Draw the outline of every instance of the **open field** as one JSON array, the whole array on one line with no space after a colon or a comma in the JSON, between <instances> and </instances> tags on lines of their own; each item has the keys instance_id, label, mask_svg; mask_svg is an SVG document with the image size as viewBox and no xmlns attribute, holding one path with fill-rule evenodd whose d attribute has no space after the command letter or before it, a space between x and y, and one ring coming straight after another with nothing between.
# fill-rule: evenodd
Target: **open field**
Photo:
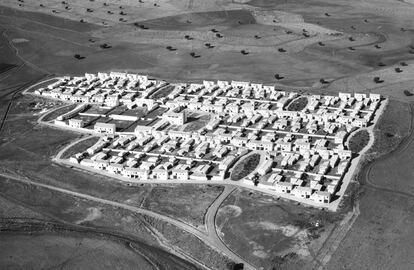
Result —
<instances>
[{"instance_id":1,"label":"open field","mask_svg":"<svg viewBox=\"0 0 414 270\"><path fill-rule=\"evenodd\" d=\"M54 120L59 116L68 112L69 112L77 106L76 104L70 104L57 109L47 113L46 114L41 120L46 122Z\"/></svg>"},{"instance_id":2,"label":"open field","mask_svg":"<svg viewBox=\"0 0 414 270\"><path fill-rule=\"evenodd\" d=\"M68 159L69 158L73 155L80 152L86 151L86 150L97 142L99 138L97 137L92 137L87 139L86 139L76 144L72 147L68 149L64 153L62 156L62 158Z\"/></svg>"},{"instance_id":3,"label":"open field","mask_svg":"<svg viewBox=\"0 0 414 270\"><path fill-rule=\"evenodd\" d=\"M380 119L375 129L375 143L369 151L369 155L377 156L384 155L396 148L403 138L409 135L410 129L410 124L412 116L411 104L402 102L395 100L390 100L388 105L386 109Z\"/></svg>"},{"instance_id":4,"label":"open field","mask_svg":"<svg viewBox=\"0 0 414 270\"><path fill-rule=\"evenodd\" d=\"M12 202L1 196L0 197L0 217L6 219L10 218L14 218L39 219L47 220L49 219L45 216L37 212L16 203Z\"/></svg>"},{"instance_id":5,"label":"open field","mask_svg":"<svg viewBox=\"0 0 414 270\"><path fill-rule=\"evenodd\" d=\"M143 208L147 209L180 219L196 227L202 227L204 224L204 216L207 209L210 205L223 190L223 186L209 185L187 185L183 184L181 185L162 185L154 187L141 202Z\"/></svg>"},{"instance_id":6,"label":"open field","mask_svg":"<svg viewBox=\"0 0 414 270\"><path fill-rule=\"evenodd\" d=\"M235 251L258 266L262 266L266 269L303 269L321 245L320 241L326 238L334 226L341 218L341 213L334 214L310 208L300 207L291 202L285 202L263 194L241 190L236 190L224 202L218 213L217 225L222 238Z\"/></svg>"},{"instance_id":7,"label":"open field","mask_svg":"<svg viewBox=\"0 0 414 270\"><path fill-rule=\"evenodd\" d=\"M372 188L366 187L361 195L360 209L361 213L343 242L342 242L326 267L326 269L377 269L381 270L390 269L411 269L411 259L413 255L412 249L410 248L413 244L413 227L409 225L413 222L413 217L412 212L413 202L412 198L408 198L392 192L384 192Z\"/></svg>"},{"instance_id":8,"label":"open field","mask_svg":"<svg viewBox=\"0 0 414 270\"><path fill-rule=\"evenodd\" d=\"M378 2L387 5L384 0L365 2L364 6L357 1L338 1L334 3L322 1L296 1L290 5L277 1L252 1L246 4L223 1L206 1L194 0L189 6L187 1L176 1L154 5L150 2L139 3L125 0L104 6L102 1L84 3L77 0L68 1L68 5L63 5L58 1L46 0L41 8L36 1L27 0L20 8L17 1L7 0L2 3L14 9L2 7L0 19L8 30L7 35L14 43L22 57L31 61L43 71L61 74L77 74L115 69L136 71L172 80L233 79L255 80L268 83L277 82L302 86L311 86L318 83L321 78L329 80L370 71L376 68L378 63L373 61L379 54L387 66L410 58L409 47L411 41L409 31L399 31L413 21L408 10L412 9L397 1L389 14L378 8ZM357 18L356 12L364 14L368 22ZM99 47L104 43L111 45L107 50ZM86 58L80 60L74 59L76 53ZM192 58L189 52L195 52L200 58ZM168 51L165 46L172 46L176 50ZM274 79L277 72L284 79ZM240 50L246 50L248 55L241 54ZM283 48L287 52L280 52L277 48ZM185 39L184 35L190 35L190 40ZM206 43L212 44L212 48L207 48ZM85 8L91 8L93 12L87 12ZM223 37L216 37L218 32ZM349 47L356 48L352 52ZM399 13L398 18L393 15Z\"/></svg>"},{"instance_id":9,"label":"open field","mask_svg":"<svg viewBox=\"0 0 414 270\"><path fill-rule=\"evenodd\" d=\"M63 266L66 268L89 269L135 269L138 264L140 269L147 270L155 269L153 265L137 254L123 245L104 240L81 237L76 237L60 235L35 234L27 235L6 235L0 234L0 266L4 269L45 269Z\"/></svg>"}]
</instances>

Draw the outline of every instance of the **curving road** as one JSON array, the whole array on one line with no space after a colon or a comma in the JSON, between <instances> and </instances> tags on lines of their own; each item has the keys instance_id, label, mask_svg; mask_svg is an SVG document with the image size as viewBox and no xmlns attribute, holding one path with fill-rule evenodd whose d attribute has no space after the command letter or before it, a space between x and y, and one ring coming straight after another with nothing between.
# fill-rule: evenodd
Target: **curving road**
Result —
<instances>
[{"instance_id":1,"label":"curving road","mask_svg":"<svg viewBox=\"0 0 414 270\"><path fill-rule=\"evenodd\" d=\"M225 185L225 187L221 194L217 197L215 201L211 204L206 213L204 221L206 228L207 232L211 239L214 243L220 250L226 254L237 254L227 246L218 234L217 230L216 221L217 213L221 205L224 201L237 187L230 185ZM245 269L257 269L252 265L244 260L238 262L243 262Z\"/></svg>"}]
</instances>

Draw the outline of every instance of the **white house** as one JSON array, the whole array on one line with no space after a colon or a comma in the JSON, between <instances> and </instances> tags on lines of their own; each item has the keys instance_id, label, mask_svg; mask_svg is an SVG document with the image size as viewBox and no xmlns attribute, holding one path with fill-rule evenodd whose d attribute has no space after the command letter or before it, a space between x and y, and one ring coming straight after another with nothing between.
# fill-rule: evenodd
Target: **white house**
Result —
<instances>
[{"instance_id":1,"label":"white house","mask_svg":"<svg viewBox=\"0 0 414 270\"><path fill-rule=\"evenodd\" d=\"M102 134L115 134L116 129L116 125L113 123L107 123L97 122L94 126L94 132Z\"/></svg>"}]
</instances>

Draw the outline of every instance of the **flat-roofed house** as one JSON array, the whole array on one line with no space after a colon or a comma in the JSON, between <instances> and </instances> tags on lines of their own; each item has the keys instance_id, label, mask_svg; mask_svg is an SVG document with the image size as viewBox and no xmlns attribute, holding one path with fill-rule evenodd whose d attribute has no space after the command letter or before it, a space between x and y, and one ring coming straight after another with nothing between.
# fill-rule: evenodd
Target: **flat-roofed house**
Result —
<instances>
[{"instance_id":1,"label":"flat-roofed house","mask_svg":"<svg viewBox=\"0 0 414 270\"><path fill-rule=\"evenodd\" d=\"M271 170L273 163L273 159L270 158L266 160L259 164L259 167L257 169L257 173L261 174L259 175L264 175L270 171L272 171Z\"/></svg>"},{"instance_id":2,"label":"flat-roofed house","mask_svg":"<svg viewBox=\"0 0 414 270\"><path fill-rule=\"evenodd\" d=\"M152 170L152 177L153 179L162 180L168 180L169 178L169 174L168 169L167 169L162 165L164 164L161 164L156 167L156 168Z\"/></svg>"},{"instance_id":3,"label":"flat-roofed house","mask_svg":"<svg viewBox=\"0 0 414 270\"><path fill-rule=\"evenodd\" d=\"M90 159L85 158L85 160L84 158L81 162L80 160L80 165L91 167L95 166L94 165L94 161L93 161Z\"/></svg>"},{"instance_id":4,"label":"flat-roofed house","mask_svg":"<svg viewBox=\"0 0 414 270\"><path fill-rule=\"evenodd\" d=\"M134 168L126 167L125 169L124 167L123 173L122 173L124 177L127 177L133 179L144 180L148 180L149 176L149 174L148 170L146 170L138 168Z\"/></svg>"},{"instance_id":5,"label":"flat-roofed house","mask_svg":"<svg viewBox=\"0 0 414 270\"><path fill-rule=\"evenodd\" d=\"M315 202L320 203L330 203L331 199L331 194L329 192L323 191L316 191L311 195L311 199Z\"/></svg>"},{"instance_id":6,"label":"flat-roofed house","mask_svg":"<svg viewBox=\"0 0 414 270\"><path fill-rule=\"evenodd\" d=\"M120 174L123 170L124 165L120 164L116 164L110 163L107 168L108 172L115 174Z\"/></svg>"},{"instance_id":7,"label":"flat-roofed house","mask_svg":"<svg viewBox=\"0 0 414 270\"><path fill-rule=\"evenodd\" d=\"M225 157L221 162L219 165L219 170L223 170L224 171L231 167L234 163L236 159L236 157L232 155L228 155L230 156Z\"/></svg>"},{"instance_id":8,"label":"flat-roofed house","mask_svg":"<svg viewBox=\"0 0 414 270\"><path fill-rule=\"evenodd\" d=\"M171 170L171 175L170 179L184 180L188 180L189 178L189 166L185 164L180 164Z\"/></svg>"},{"instance_id":9,"label":"flat-roofed house","mask_svg":"<svg viewBox=\"0 0 414 270\"><path fill-rule=\"evenodd\" d=\"M337 168L337 173L338 175L342 175L345 171L347 168L349 164L349 160L345 160L345 161L340 162Z\"/></svg>"},{"instance_id":10,"label":"flat-roofed house","mask_svg":"<svg viewBox=\"0 0 414 270\"><path fill-rule=\"evenodd\" d=\"M76 128L83 128L85 123L84 122L83 120L79 119L69 119L68 123L69 125L69 127Z\"/></svg>"},{"instance_id":11,"label":"flat-roofed house","mask_svg":"<svg viewBox=\"0 0 414 270\"><path fill-rule=\"evenodd\" d=\"M226 147L224 146L220 146L222 147L217 148L214 152L213 154L217 157L219 158L223 158L229 151L230 150Z\"/></svg>"},{"instance_id":12,"label":"flat-roofed house","mask_svg":"<svg viewBox=\"0 0 414 270\"><path fill-rule=\"evenodd\" d=\"M278 174L274 173L273 172L267 180L267 182L272 183L275 185L278 182L282 181L284 177L285 176Z\"/></svg>"},{"instance_id":13,"label":"flat-roofed house","mask_svg":"<svg viewBox=\"0 0 414 270\"><path fill-rule=\"evenodd\" d=\"M180 112L176 112L170 111L172 112L168 112L163 115L163 118L173 125L181 125L185 124L187 120L187 116L185 111Z\"/></svg>"},{"instance_id":14,"label":"flat-roofed house","mask_svg":"<svg viewBox=\"0 0 414 270\"><path fill-rule=\"evenodd\" d=\"M96 169L100 170L104 170L109 166L109 162L108 160L98 159L94 161L93 167Z\"/></svg>"},{"instance_id":15,"label":"flat-roofed house","mask_svg":"<svg viewBox=\"0 0 414 270\"><path fill-rule=\"evenodd\" d=\"M82 103L88 103L89 101L89 97L82 95L76 94L74 95L69 99L73 102Z\"/></svg>"},{"instance_id":16,"label":"flat-roofed house","mask_svg":"<svg viewBox=\"0 0 414 270\"><path fill-rule=\"evenodd\" d=\"M113 123L107 123L97 122L94 126L94 132L104 134L115 134L116 129L116 125Z\"/></svg>"},{"instance_id":17,"label":"flat-roofed house","mask_svg":"<svg viewBox=\"0 0 414 270\"><path fill-rule=\"evenodd\" d=\"M310 197L312 194L312 189L309 187L304 187L298 186L294 188L291 193L296 197L303 198L310 198Z\"/></svg>"},{"instance_id":18,"label":"flat-roofed house","mask_svg":"<svg viewBox=\"0 0 414 270\"><path fill-rule=\"evenodd\" d=\"M207 175L210 170L211 170L211 166L206 164L201 164L203 165L200 165L194 169L193 173L190 177L191 179L196 180L208 180Z\"/></svg>"},{"instance_id":19,"label":"flat-roofed house","mask_svg":"<svg viewBox=\"0 0 414 270\"><path fill-rule=\"evenodd\" d=\"M318 170L318 174L320 174L325 175L328 171L330 168L329 160L323 160L319 166Z\"/></svg>"},{"instance_id":20,"label":"flat-roofed house","mask_svg":"<svg viewBox=\"0 0 414 270\"><path fill-rule=\"evenodd\" d=\"M274 186L277 192L290 194L293 189L293 184L289 182L276 182L275 181Z\"/></svg>"},{"instance_id":21,"label":"flat-roofed house","mask_svg":"<svg viewBox=\"0 0 414 270\"><path fill-rule=\"evenodd\" d=\"M352 157L352 152L349 150L338 150L337 152L340 159L342 161Z\"/></svg>"},{"instance_id":22,"label":"flat-roofed house","mask_svg":"<svg viewBox=\"0 0 414 270\"><path fill-rule=\"evenodd\" d=\"M371 100L372 101L380 101L381 97L379 94L370 93L369 96L369 97Z\"/></svg>"}]
</instances>

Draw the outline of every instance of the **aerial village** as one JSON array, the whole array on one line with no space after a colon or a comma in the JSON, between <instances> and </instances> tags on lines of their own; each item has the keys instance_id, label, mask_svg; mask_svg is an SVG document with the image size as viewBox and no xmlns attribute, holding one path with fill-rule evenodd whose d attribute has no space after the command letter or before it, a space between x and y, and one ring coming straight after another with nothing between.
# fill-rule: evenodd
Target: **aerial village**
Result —
<instances>
[{"instance_id":1,"label":"aerial village","mask_svg":"<svg viewBox=\"0 0 414 270\"><path fill-rule=\"evenodd\" d=\"M379 94L340 93L336 96L303 94L277 89L273 86L237 81L204 81L200 83L170 83L141 75L116 72L88 74L81 77L62 77L46 87L37 89L34 94L71 103L78 103L73 109L57 117L52 124L60 127L99 136L99 140L85 151L72 155L68 161L76 166L112 175L120 180L138 183L167 181L176 182L196 182L205 183L219 181L233 184L230 175L236 164L254 153L260 154L260 161L254 172L239 180L236 184L257 188L292 199L299 198L315 205L328 205L335 197L344 177L349 171L351 161L356 154L347 149L345 142L350 133L374 124L373 119L383 100ZM289 105L295 103L303 105L292 110Z\"/></svg>"}]
</instances>

